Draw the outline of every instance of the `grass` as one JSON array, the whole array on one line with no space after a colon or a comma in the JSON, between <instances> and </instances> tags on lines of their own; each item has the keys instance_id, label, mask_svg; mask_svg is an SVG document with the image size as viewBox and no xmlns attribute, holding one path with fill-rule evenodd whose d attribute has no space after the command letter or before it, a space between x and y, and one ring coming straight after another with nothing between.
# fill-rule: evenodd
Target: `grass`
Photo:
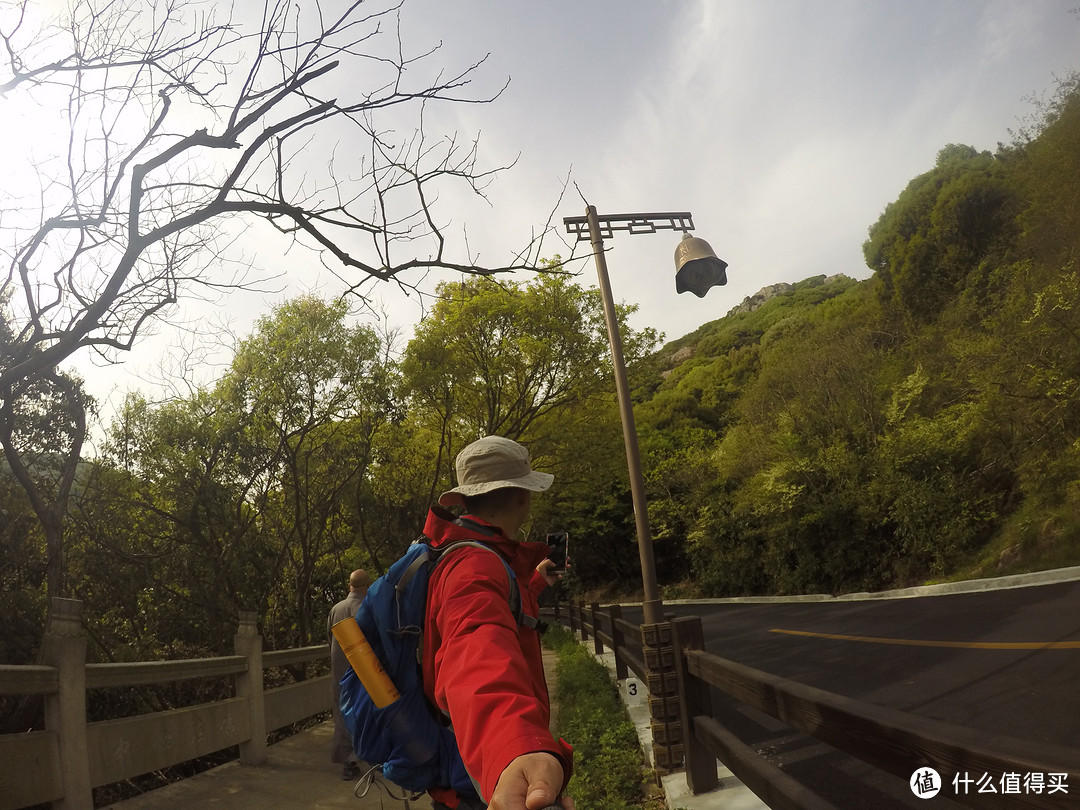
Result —
<instances>
[{"instance_id":1,"label":"grass","mask_svg":"<svg viewBox=\"0 0 1080 810\"><path fill-rule=\"evenodd\" d=\"M617 686L606 668L564 628L552 625L543 637L545 646L556 651L559 656L554 704L557 708L557 732L575 747L575 769L568 790L580 810L625 810L629 808L661 810L664 806L663 800L651 795L647 788L652 784L652 772L646 767L635 729L620 698Z\"/></svg>"},{"instance_id":2,"label":"grass","mask_svg":"<svg viewBox=\"0 0 1080 810\"><path fill-rule=\"evenodd\" d=\"M1072 503L1054 507L1033 503L1022 507L1010 517L992 542L971 554L946 581L952 581L1044 571L1080 565L1080 516Z\"/></svg>"}]
</instances>

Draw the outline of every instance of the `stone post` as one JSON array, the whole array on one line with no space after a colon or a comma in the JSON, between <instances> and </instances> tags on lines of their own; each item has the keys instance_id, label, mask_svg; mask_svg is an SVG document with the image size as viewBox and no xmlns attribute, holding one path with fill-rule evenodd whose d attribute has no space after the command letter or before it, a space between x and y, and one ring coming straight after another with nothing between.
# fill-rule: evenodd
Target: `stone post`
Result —
<instances>
[{"instance_id":1,"label":"stone post","mask_svg":"<svg viewBox=\"0 0 1080 810\"><path fill-rule=\"evenodd\" d=\"M42 643L42 664L58 669L58 693L45 695L45 728L57 734L63 798L52 805L58 810L92 810L93 803L88 754L86 709L86 640L82 632L81 619L83 605L81 601L55 597L51 599L46 631Z\"/></svg>"},{"instance_id":2,"label":"stone post","mask_svg":"<svg viewBox=\"0 0 1080 810\"><path fill-rule=\"evenodd\" d=\"M254 611L240 611L238 631L234 638L234 650L237 655L245 656L247 660L247 671L236 676L236 697L246 698L248 703L250 736L248 740L239 744L239 757L241 765L261 765L267 761L265 708L264 707L262 638L258 633L257 624L258 614Z\"/></svg>"}]
</instances>

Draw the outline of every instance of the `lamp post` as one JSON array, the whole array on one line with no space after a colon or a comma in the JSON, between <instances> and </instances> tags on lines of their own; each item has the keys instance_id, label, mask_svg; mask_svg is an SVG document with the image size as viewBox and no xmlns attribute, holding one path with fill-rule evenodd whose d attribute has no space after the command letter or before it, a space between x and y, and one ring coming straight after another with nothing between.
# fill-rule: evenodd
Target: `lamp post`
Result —
<instances>
[{"instance_id":1,"label":"lamp post","mask_svg":"<svg viewBox=\"0 0 1080 810\"><path fill-rule=\"evenodd\" d=\"M708 243L689 234L694 227L691 213L670 213L598 215L595 206L588 205L585 217L568 217L563 220L568 233L576 235L578 241L590 240L597 269L612 357L634 511L643 585L643 611L645 624L657 624L663 621L662 603L659 594L636 429L630 397L622 345L608 273L603 241L604 236L612 237L614 231L627 231L632 234L653 233L659 230L681 230L686 232L675 253L677 292L691 291L700 298L713 286L726 284L726 263L716 257Z\"/></svg>"}]
</instances>

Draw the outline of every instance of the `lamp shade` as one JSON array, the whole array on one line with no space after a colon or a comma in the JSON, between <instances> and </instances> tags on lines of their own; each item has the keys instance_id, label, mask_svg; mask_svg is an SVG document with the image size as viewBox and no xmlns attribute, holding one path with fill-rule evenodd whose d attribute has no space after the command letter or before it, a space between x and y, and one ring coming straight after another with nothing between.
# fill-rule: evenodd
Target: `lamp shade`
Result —
<instances>
[{"instance_id":1,"label":"lamp shade","mask_svg":"<svg viewBox=\"0 0 1080 810\"><path fill-rule=\"evenodd\" d=\"M676 282L676 293L691 292L700 298L704 296L711 287L725 285L727 281L726 273L727 263L717 257L709 244L704 240L685 233L675 250Z\"/></svg>"}]
</instances>

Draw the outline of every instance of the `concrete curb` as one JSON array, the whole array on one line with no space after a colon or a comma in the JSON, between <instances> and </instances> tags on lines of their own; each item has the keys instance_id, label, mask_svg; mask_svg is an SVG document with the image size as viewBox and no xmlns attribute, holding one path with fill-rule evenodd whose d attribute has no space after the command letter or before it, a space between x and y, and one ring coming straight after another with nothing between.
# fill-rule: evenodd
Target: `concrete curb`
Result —
<instances>
[{"instance_id":1,"label":"concrete curb","mask_svg":"<svg viewBox=\"0 0 1080 810\"><path fill-rule=\"evenodd\" d=\"M740 782L722 762L717 761L719 784L715 790L697 795L691 794L687 786L685 773L679 772L662 777L661 784L669 810L757 810L770 810L748 787ZM645 688L631 672L629 679L618 682L621 696L636 730L646 762L653 763L651 719L648 703L645 697ZM614 652L607 651L601 655L593 655L597 660L604 664L614 679L616 670ZM637 682L637 698L631 698L627 687L630 682ZM591 649L591 642L578 642Z\"/></svg>"}]
</instances>

